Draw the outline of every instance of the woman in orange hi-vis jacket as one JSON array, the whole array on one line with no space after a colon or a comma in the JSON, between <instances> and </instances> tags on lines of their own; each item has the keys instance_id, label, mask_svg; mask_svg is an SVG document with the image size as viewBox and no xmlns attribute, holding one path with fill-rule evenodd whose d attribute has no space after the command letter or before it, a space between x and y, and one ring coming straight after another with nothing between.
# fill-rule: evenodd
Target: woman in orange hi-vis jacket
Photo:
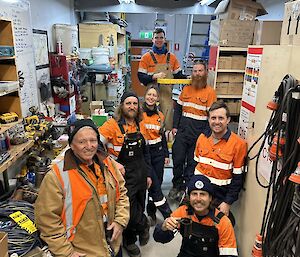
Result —
<instances>
[{"instance_id":1,"label":"woman in orange hi-vis jacket","mask_svg":"<svg viewBox=\"0 0 300 257\"><path fill-rule=\"evenodd\" d=\"M143 105L143 119L140 123L141 131L148 145L151 158L151 166L153 170L152 184L148 191L149 191L149 197L147 207L147 212L150 218L152 226L156 223L156 209L158 209L162 214L164 218L170 217L171 210L168 203L161 190L161 186L163 179L164 165L170 163L169 154L166 140L164 132L164 114L157 109L157 104L159 97L159 92L157 86L151 85L147 87L145 95L145 101Z\"/></svg>"}]
</instances>

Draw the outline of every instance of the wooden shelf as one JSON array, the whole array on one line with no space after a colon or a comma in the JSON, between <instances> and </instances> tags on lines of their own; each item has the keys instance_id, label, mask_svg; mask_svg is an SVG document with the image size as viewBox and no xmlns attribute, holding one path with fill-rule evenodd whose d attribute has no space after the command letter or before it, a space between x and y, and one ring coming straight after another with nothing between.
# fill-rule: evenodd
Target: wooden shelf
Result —
<instances>
[{"instance_id":1,"label":"wooden shelf","mask_svg":"<svg viewBox=\"0 0 300 257\"><path fill-rule=\"evenodd\" d=\"M22 144L12 146L10 150L9 149L10 156L4 163L0 165L0 173L1 173L8 169L13 164L22 156L34 145L34 141L30 140Z\"/></svg>"},{"instance_id":2,"label":"wooden shelf","mask_svg":"<svg viewBox=\"0 0 300 257\"><path fill-rule=\"evenodd\" d=\"M219 47L219 51L230 51L234 52L232 51L239 52L243 51L247 52L248 50L248 48L234 47Z\"/></svg>"},{"instance_id":3,"label":"wooden shelf","mask_svg":"<svg viewBox=\"0 0 300 257\"><path fill-rule=\"evenodd\" d=\"M12 128L18 124L21 124L23 120L21 119L18 120L18 121L10 123L5 124L1 124L0 129L0 134L1 134L10 129L11 128Z\"/></svg>"},{"instance_id":4,"label":"wooden shelf","mask_svg":"<svg viewBox=\"0 0 300 257\"><path fill-rule=\"evenodd\" d=\"M241 99L242 97L242 95L217 95L217 98L221 98L232 99Z\"/></svg>"},{"instance_id":5,"label":"wooden shelf","mask_svg":"<svg viewBox=\"0 0 300 257\"><path fill-rule=\"evenodd\" d=\"M15 56L0 56L0 60L15 60Z\"/></svg>"},{"instance_id":6,"label":"wooden shelf","mask_svg":"<svg viewBox=\"0 0 300 257\"><path fill-rule=\"evenodd\" d=\"M11 93L18 92L18 89L14 89L10 90L0 91L0 97L3 96L4 96Z\"/></svg>"},{"instance_id":7,"label":"wooden shelf","mask_svg":"<svg viewBox=\"0 0 300 257\"><path fill-rule=\"evenodd\" d=\"M229 69L218 69L217 72L230 73L245 73L245 70L241 70Z\"/></svg>"}]
</instances>

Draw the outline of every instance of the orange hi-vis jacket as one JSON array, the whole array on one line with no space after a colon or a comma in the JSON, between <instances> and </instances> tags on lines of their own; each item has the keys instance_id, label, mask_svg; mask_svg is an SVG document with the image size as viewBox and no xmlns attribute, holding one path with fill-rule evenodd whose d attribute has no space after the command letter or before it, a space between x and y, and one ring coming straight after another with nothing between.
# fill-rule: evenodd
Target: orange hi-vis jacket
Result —
<instances>
[{"instance_id":1,"label":"orange hi-vis jacket","mask_svg":"<svg viewBox=\"0 0 300 257\"><path fill-rule=\"evenodd\" d=\"M214 90L209 86L204 87L206 88L201 89L197 89L195 88L191 85L186 85L183 89L181 93L177 102L178 104L182 106L182 116L185 117L193 119L199 121L206 121L208 118L208 111L212 103L216 101L216 94Z\"/></svg>"},{"instance_id":2,"label":"orange hi-vis jacket","mask_svg":"<svg viewBox=\"0 0 300 257\"><path fill-rule=\"evenodd\" d=\"M118 123L114 118L112 118L107 121L98 129L100 134L100 139L103 144L107 146L108 150L108 152L113 159L117 159L121 150L122 146L124 142L124 136L120 130ZM135 124L130 125L124 124L123 126L126 133L132 133L137 132L137 128Z\"/></svg>"},{"instance_id":3,"label":"orange hi-vis jacket","mask_svg":"<svg viewBox=\"0 0 300 257\"><path fill-rule=\"evenodd\" d=\"M246 142L237 135L228 129L224 136L216 143L211 135L211 131L205 134L204 133L200 135L197 141L194 156L194 160L198 163L195 169L195 174L202 174L208 177L213 184L226 190L221 192L216 189L215 196L229 204L231 204L238 199L238 194L242 186L242 176L243 168L247 151L247 147Z\"/></svg>"},{"instance_id":4,"label":"orange hi-vis jacket","mask_svg":"<svg viewBox=\"0 0 300 257\"><path fill-rule=\"evenodd\" d=\"M91 187L77 169L74 169L65 171L59 168L57 164L53 164L53 169L60 182L62 187L64 190L64 207L61 216L64 225L66 229L66 234L69 241L73 241L76 231L76 227L80 220L85 209L87 203L91 198L93 193ZM107 223L107 193L104 182L104 178L101 172L99 164L94 163L96 174L100 174L100 182L96 177L86 164L80 164L80 167L82 170L88 177L96 188L103 211L103 221ZM108 156L103 162L108 168L112 175L115 180L116 186L116 201L118 201L120 197L118 182L114 169L112 162Z\"/></svg>"},{"instance_id":5,"label":"orange hi-vis jacket","mask_svg":"<svg viewBox=\"0 0 300 257\"><path fill-rule=\"evenodd\" d=\"M219 246L219 252L220 256L225 255L234 256L238 256L236 242L235 233L234 235L234 230L230 221L227 216L224 215L220 220L219 224L215 224L212 218L208 215L199 221L199 220L195 214L193 215L188 215L187 210L188 207L186 205L182 205L173 212L172 212L171 216L177 218L190 218L195 222L199 223L203 225L211 226L215 226L217 228L219 237L218 248ZM214 215L217 216L219 212L216 208Z\"/></svg>"},{"instance_id":6,"label":"orange hi-vis jacket","mask_svg":"<svg viewBox=\"0 0 300 257\"><path fill-rule=\"evenodd\" d=\"M156 64L155 64L153 59L151 56L150 52L146 52L142 57L140 61L139 66L138 72L144 73L148 75L153 75L155 71L155 68ZM176 57L173 53L169 53L170 55L169 66L173 74L176 74L181 70L179 61L178 61ZM158 64L166 64L167 62L167 57L168 53L166 54L157 54L153 52L154 56L157 61Z\"/></svg>"},{"instance_id":7,"label":"orange hi-vis jacket","mask_svg":"<svg viewBox=\"0 0 300 257\"><path fill-rule=\"evenodd\" d=\"M143 114L143 119L140 123L140 129L147 143L147 144L152 145L162 142L162 135L161 130L163 129L164 117L163 113L159 111L158 110L158 114L153 114L152 116L148 116L145 111Z\"/></svg>"}]
</instances>

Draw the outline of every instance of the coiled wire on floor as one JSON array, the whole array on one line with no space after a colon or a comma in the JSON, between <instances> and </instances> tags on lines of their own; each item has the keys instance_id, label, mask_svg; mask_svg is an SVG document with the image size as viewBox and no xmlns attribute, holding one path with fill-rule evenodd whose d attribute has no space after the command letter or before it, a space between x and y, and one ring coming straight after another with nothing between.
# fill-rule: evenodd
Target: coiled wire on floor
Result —
<instances>
[{"instance_id":1,"label":"coiled wire on floor","mask_svg":"<svg viewBox=\"0 0 300 257\"><path fill-rule=\"evenodd\" d=\"M16 201L8 200L10 201L0 202L0 231L8 233L8 249L9 255L16 253L21 257L25 255L30 251L36 246L42 246L37 232L32 233L34 234L29 234L26 230L22 229L19 225L10 218L9 215L15 212L20 211L24 214L34 223L34 209L33 205L27 202L23 201Z\"/></svg>"},{"instance_id":2,"label":"coiled wire on floor","mask_svg":"<svg viewBox=\"0 0 300 257\"><path fill-rule=\"evenodd\" d=\"M300 87L295 79L290 75L286 75L275 93L278 100L278 108L272 114L266 130L260 138L254 143L257 144L259 140L264 139L259 151L263 150L264 142L268 139L269 146L277 132L276 158L273 162L269 185L263 185L258 179L258 159L256 163L256 176L259 184L267 189L267 196L264 210L262 226L260 233L263 238L262 248L263 250L263 256L274 256L279 257L300 256L300 229L299 208L300 204L299 199L299 189L295 190L295 184L288 180L289 176L295 170L300 159L300 145L297 141L300 136L300 100L292 98L292 93L296 92L300 92ZM286 138L286 142L284 146L282 159L279 155L280 139L284 134ZM260 151L252 159L256 158L260 155Z\"/></svg>"}]
</instances>

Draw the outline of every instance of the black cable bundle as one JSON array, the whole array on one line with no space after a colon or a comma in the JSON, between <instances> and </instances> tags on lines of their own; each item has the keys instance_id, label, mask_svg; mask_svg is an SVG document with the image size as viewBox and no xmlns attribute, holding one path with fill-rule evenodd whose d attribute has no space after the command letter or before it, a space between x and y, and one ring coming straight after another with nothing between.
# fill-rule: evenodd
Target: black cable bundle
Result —
<instances>
[{"instance_id":1,"label":"black cable bundle","mask_svg":"<svg viewBox=\"0 0 300 257\"><path fill-rule=\"evenodd\" d=\"M300 92L300 88L293 76L286 75L280 85L275 95L278 99L278 109L274 111L268 124L267 129L255 144L262 138L264 138L260 151L263 147L265 141L269 136L269 145L277 132L277 136L276 159L273 163L269 185L263 186L268 189L266 202L264 212L261 234L263 238L263 256L274 256L279 257L300 256L300 248L299 243L300 235L299 210L297 208L300 204L298 195L294 197L295 188L293 183L288 180L289 176L295 170L300 159L300 146L297 140L300 136L300 101L292 98L292 92ZM286 142L284 146L283 157L279 161L279 155L280 140L284 135L285 132ZM278 168L281 162L282 167L279 173ZM259 157L259 153L254 157ZM292 212L292 206L295 211Z\"/></svg>"},{"instance_id":2,"label":"black cable bundle","mask_svg":"<svg viewBox=\"0 0 300 257\"><path fill-rule=\"evenodd\" d=\"M20 211L24 214L34 223L34 209L33 205L27 202L23 201L15 201L9 200L11 201L0 202L0 231L8 233L8 251L10 256L13 253L17 253L21 257L25 255L30 251L36 246L42 246L39 239L38 232L34 232L33 234L29 234L26 230L23 229L8 216L15 212Z\"/></svg>"}]
</instances>

